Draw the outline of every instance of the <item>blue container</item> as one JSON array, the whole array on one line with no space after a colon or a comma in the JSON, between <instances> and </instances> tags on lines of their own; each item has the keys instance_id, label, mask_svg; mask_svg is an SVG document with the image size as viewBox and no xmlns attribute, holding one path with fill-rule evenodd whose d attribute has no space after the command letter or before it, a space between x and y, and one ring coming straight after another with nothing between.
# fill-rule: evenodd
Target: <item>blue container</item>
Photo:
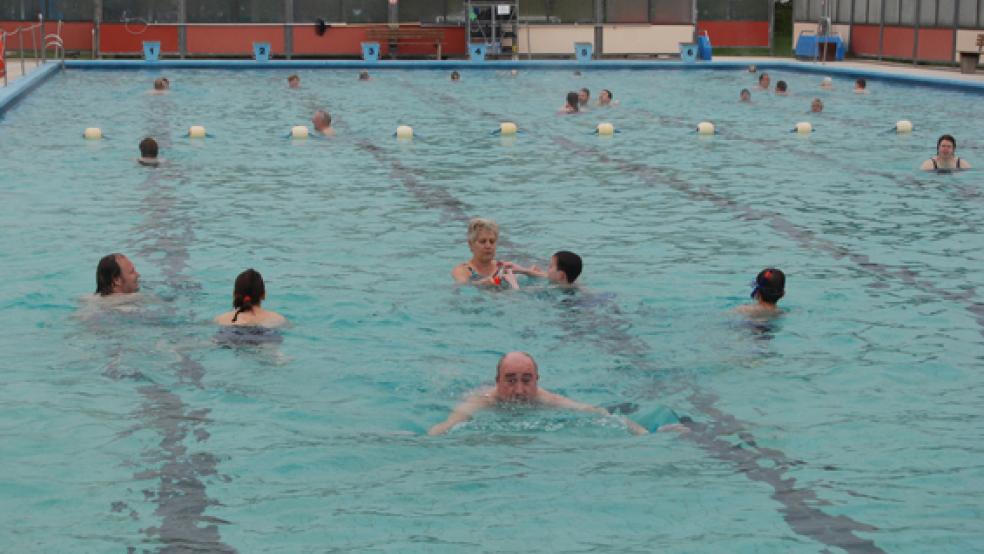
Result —
<instances>
[{"instance_id":1,"label":"blue container","mask_svg":"<svg viewBox=\"0 0 984 554\"><path fill-rule=\"evenodd\" d=\"M698 38L698 59L706 61L712 61L712 45L709 37L706 32Z\"/></svg>"},{"instance_id":2,"label":"blue container","mask_svg":"<svg viewBox=\"0 0 984 554\"><path fill-rule=\"evenodd\" d=\"M576 58L579 63L586 63L592 61L593 51L593 43L579 42L574 44Z\"/></svg>"},{"instance_id":3,"label":"blue container","mask_svg":"<svg viewBox=\"0 0 984 554\"><path fill-rule=\"evenodd\" d=\"M485 43L472 43L469 47L469 53L470 61L475 62L483 62L485 61L488 45Z\"/></svg>"},{"instance_id":4,"label":"blue container","mask_svg":"<svg viewBox=\"0 0 984 554\"><path fill-rule=\"evenodd\" d=\"M271 50L270 43L266 42L254 42L253 47L254 59L258 61L269 61Z\"/></svg>"},{"instance_id":5,"label":"blue container","mask_svg":"<svg viewBox=\"0 0 984 554\"><path fill-rule=\"evenodd\" d=\"M696 43L679 43L681 61L689 63L693 63L697 61L698 48Z\"/></svg>"},{"instance_id":6,"label":"blue container","mask_svg":"<svg viewBox=\"0 0 984 554\"><path fill-rule=\"evenodd\" d=\"M161 50L159 41L143 41L143 47L144 59L147 61L155 61L159 60Z\"/></svg>"},{"instance_id":7,"label":"blue container","mask_svg":"<svg viewBox=\"0 0 984 554\"><path fill-rule=\"evenodd\" d=\"M379 56L380 48L378 42L361 42L362 52L362 57L364 61L379 61Z\"/></svg>"}]
</instances>

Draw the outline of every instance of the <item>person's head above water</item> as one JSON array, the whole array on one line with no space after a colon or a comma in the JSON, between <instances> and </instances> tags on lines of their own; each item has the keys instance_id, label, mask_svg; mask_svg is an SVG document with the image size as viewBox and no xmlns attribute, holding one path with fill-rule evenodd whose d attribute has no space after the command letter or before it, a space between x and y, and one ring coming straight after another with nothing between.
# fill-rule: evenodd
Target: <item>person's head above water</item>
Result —
<instances>
[{"instance_id":1,"label":"person's head above water","mask_svg":"<svg viewBox=\"0 0 984 554\"><path fill-rule=\"evenodd\" d=\"M236 322L239 314L245 311L252 312L254 307L259 307L265 298L265 286L262 277L259 272L251 268L244 271L237 277L234 285L233 300L233 306L236 310L231 322Z\"/></svg>"},{"instance_id":2,"label":"person's head above water","mask_svg":"<svg viewBox=\"0 0 984 554\"><path fill-rule=\"evenodd\" d=\"M566 96L566 101L565 110L571 112L575 112L579 111L579 94L574 91L569 91Z\"/></svg>"},{"instance_id":3,"label":"person's head above water","mask_svg":"<svg viewBox=\"0 0 984 554\"><path fill-rule=\"evenodd\" d=\"M516 351L507 353L500 358L496 367L496 384L495 393L497 401L512 402L528 402L536 399L538 394L538 366L530 354Z\"/></svg>"},{"instance_id":4,"label":"person's head above water","mask_svg":"<svg viewBox=\"0 0 984 554\"><path fill-rule=\"evenodd\" d=\"M316 110L312 118L312 123L317 131L322 131L331 127L331 116L326 110Z\"/></svg>"},{"instance_id":5,"label":"person's head above water","mask_svg":"<svg viewBox=\"0 0 984 554\"><path fill-rule=\"evenodd\" d=\"M366 81L370 80L370 76L368 71L366 70L361 70L359 73L359 80L362 81Z\"/></svg>"},{"instance_id":6,"label":"person's head above water","mask_svg":"<svg viewBox=\"0 0 984 554\"><path fill-rule=\"evenodd\" d=\"M300 79L298 75L292 73L287 79L289 88L295 89L300 87Z\"/></svg>"},{"instance_id":7,"label":"person's head above water","mask_svg":"<svg viewBox=\"0 0 984 554\"><path fill-rule=\"evenodd\" d=\"M833 85L832 78L828 76L827 76L823 78L821 82L820 87L826 89L832 89Z\"/></svg>"},{"instance_id":8,"label":"person's head above water","mask_svg":"<svg viewBox=\"0 0 984 554\"><path fill-rule=\"evenodd\" d=\"M815 113L819 113L823 111L823 101L819 98L814 98L811 103L811 112Z\"/></svg>"},{"instance_id":9,"label":"person's head above water","mask_svg":"<svg viewBox=\"0 0 984 554\"><path fill-rule=\"evenodd\" d=\"M862 91L866 90L866 79L862 78L858 78L855 82L854 90L857 91Z\"/></svg>"},{"instance_id":10,"label":"person's head above water","mask_svg":"<svg viewBox=\"0 0 984 554\"><path fill-rule=\"evenodd\" d=\"M603 106L611 104L613 97L612 92L608 89L603 89L599 94L598 104Z\"/></svg>"},{"instance_id":11,"label":"person's head above water","mask_svg":"<svg viewBox=\"0 0 984 554\"><path fill-rule=\"evenodd\" d=\"M574 283L582 271L582 260L580 256L570 251L558 251L552 257L547 273L547 278L556 283L568 285Z\"/></svg>"},{"instance_id":12,"label":"person's head above water","mask_svg":"<svg viewBox=\"0 0 984 554\"><path fill-rule=\"evenodd\" d=\"M781 80L776 83L775 89L775 93L779 95L783 95L787 94L788 89L787 82Z\"/></svg>"},{"instance_id":13,"label":"person's head above water","mask_svg":"<svg viewBox=\"0 0 984 554\"><path fill-rule=\"evenodd\" d=\"M951 135L945 134L940 136L937 142L937 156L944 158L949 158L954 155L956 148L956 139Z\"/></svg>"},{"instance_id":14,"label":"person's head above water","mask_svg":"<svg viewBox=\"0 0 984 554\"><path fill-rule=\"evenodd\" d=\"M769 74L766 72L764 72L759 75L758 80L758 84L760 88L768 89L770 85L771 81Z\"/></svg>"},{"instance_id":15,"label":"person's head above water","mask_svg":"<svg viewBox=\"0 0 984 554\"><path fill-rule=\"evenodd\" d=\"M457 70L453 70L450 75L450 79L453 81L459 81L460 79L460 74Z\"/></svg>"},{"instance_id":16,"label":"person's head above water","mask_svg":"<svg viewBox=\"0 0 984 554\"><path fill-rule=\"evenodd\" d=\"M114 294L123 294L134 293L139 290L139 274L130 260L122 254L115 253L104 256L97 265L96 278L97 286L95 294L106 296Z\"/></svg>"},{"instance_id":17,"label":"person's head above water","mask_svg":"<svg viewBox=\"0 0 984 554\"><path fill-rule=\"evenodd\" d=\"M581 106L587 105L590 99L590 92L588 88L581 88L578 92L578 100Z\"/></svg>"},{"instance_id":18,"label":"person's head above water","mask_svg":"<svg viewBox=\"0 0 984 554\"><path fill-rule=\"evenodd\" d=\"M757 66L753 64L747 67L747 71L751 73L756 73L757 71Z\"/></svg>"},{"instance_id":19,"label":"person's head above water","mask_svg":"<svg viewBox=\"0 0 984 554\"><path fill-rule=\"evenodd\" d=\"M747 89L742 89L740 92L740 101L743 102L751 102L751 94L749 90Z\"/></svg>"},{"instance_id":20,"label":"person's head above water","mask_svg":"<svg viewBox=\"0 0 984 554\"><path fill-rule=\"evenodd\" d=\"M774 305L784 296L785 276L783 272L776 268L765 268L756 276L756 285L751 293L751 297L764 303Z\"/></svg>"},{"instance_id":21,"label":"person's head above water","mask_svg":"<svg viewBox=\"0 0 984 554\"><path fill-rule=\"evenodd\" d=\"M147 160L152 160L158 158L159 148L158 143L151 137L145 137L139 144L139 149L141 157Z\"/></svg>"},{"instance_id":22,"label":"person's head above water","mask_svg":"<svg viewBox=\"0 0 984 554\"><path fill-rule=\"evenodd\" d=\"M154 82L153 87L155 91L163 91L169 89L169 83L166 78L157 78Z\"/></svg>"},{"instance_id":23,"label":"person's head above water","mask_svg":"<svg viewBox=\"0 0 984 554\"><path fill-rule=\"evenodd\" d=\"M478 218L474 218L469 221L467 238L469 246L476 258L494 258L497 242L499 235L499 228L496 222L490 219Z\"/></svg>"}]
</instances>

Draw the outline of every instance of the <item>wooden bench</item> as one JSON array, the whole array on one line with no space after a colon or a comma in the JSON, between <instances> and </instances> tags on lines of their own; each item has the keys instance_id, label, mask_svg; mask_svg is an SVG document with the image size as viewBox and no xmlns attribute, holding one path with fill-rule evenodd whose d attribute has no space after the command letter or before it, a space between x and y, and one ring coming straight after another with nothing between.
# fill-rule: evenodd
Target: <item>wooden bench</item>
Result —
<instances>
[{"instance_id":1,"label":"wooden bench","mask_svg":"<svg viewBox=\"0 0 984 554\"><path fill-rule=\"evenodd\" d=\"M968 74L976 73L976 68L979 63L980 57L984 48L984 34L978 34L976 38L977 51L960 51L959 53L961 73Z\"/></svg>"},{"instance_id":2,"label":"wooden bench","mask_svg":"<svg viewBox=\"0 0 984 554\"><path fill-rule=\"evenodd\" d=\"M367 31L366 36L368 40L386 44L392 50L398 50L401 45L433 45L436 49L436 56L438 60L442 59L442 50L444 38L444 31L439 29L411 28L390 28L388 29L371 29Z\"/></svg>"}]
</instances>

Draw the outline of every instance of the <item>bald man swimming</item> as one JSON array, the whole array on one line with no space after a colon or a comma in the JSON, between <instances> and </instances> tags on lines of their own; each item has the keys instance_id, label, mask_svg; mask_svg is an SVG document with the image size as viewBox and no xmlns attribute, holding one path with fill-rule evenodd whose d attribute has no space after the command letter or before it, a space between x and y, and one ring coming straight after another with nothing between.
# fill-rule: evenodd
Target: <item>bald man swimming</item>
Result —
<instances>
[{"instance_id":1,"label":"bald man swimming","mask_svg":"<svg viewBox=\"0 0 984 554\"><path fill-rule=\"evenodd\" d=\"M538 387L538 366L529 354L522 352L508 352L498 362L495 388L489 387L471 395L455 408L445 421L432 427L427 434L434 436L444 434L457 424L470 420L475 413L504 405L525 404L598 414L611 417L608 411L601 407L580 403ZM624 421L630 432L637 435L647 434L648 430L627 418L618 418Z\"/></svg>"}]
</instances>

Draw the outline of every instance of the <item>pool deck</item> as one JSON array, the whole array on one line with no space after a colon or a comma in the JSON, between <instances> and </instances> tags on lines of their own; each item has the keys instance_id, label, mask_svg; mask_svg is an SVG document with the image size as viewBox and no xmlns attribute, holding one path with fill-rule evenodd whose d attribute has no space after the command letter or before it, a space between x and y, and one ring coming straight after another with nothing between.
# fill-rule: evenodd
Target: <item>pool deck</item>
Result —
<instances>
[{"instance_id":1,"label":"pool deck","mask_svg":"<svg viewBox=\"0 0 984 554\"><path fill-rule=\"evenodd\" d=\"M851 59L849 60L822 63L809 61L798 61L798 63L817 68L829 67L864 72L887 71L931 79L942 78L973 83L984 83L984 69L972 74L962 74L958 66L937 66L915 65L911 63L881 61L870 59ZM791 58L759 57L715 57L715 60L761 65L772 63L778 60L789 61L797 61Z\"/></svg>"}]
</instances>

